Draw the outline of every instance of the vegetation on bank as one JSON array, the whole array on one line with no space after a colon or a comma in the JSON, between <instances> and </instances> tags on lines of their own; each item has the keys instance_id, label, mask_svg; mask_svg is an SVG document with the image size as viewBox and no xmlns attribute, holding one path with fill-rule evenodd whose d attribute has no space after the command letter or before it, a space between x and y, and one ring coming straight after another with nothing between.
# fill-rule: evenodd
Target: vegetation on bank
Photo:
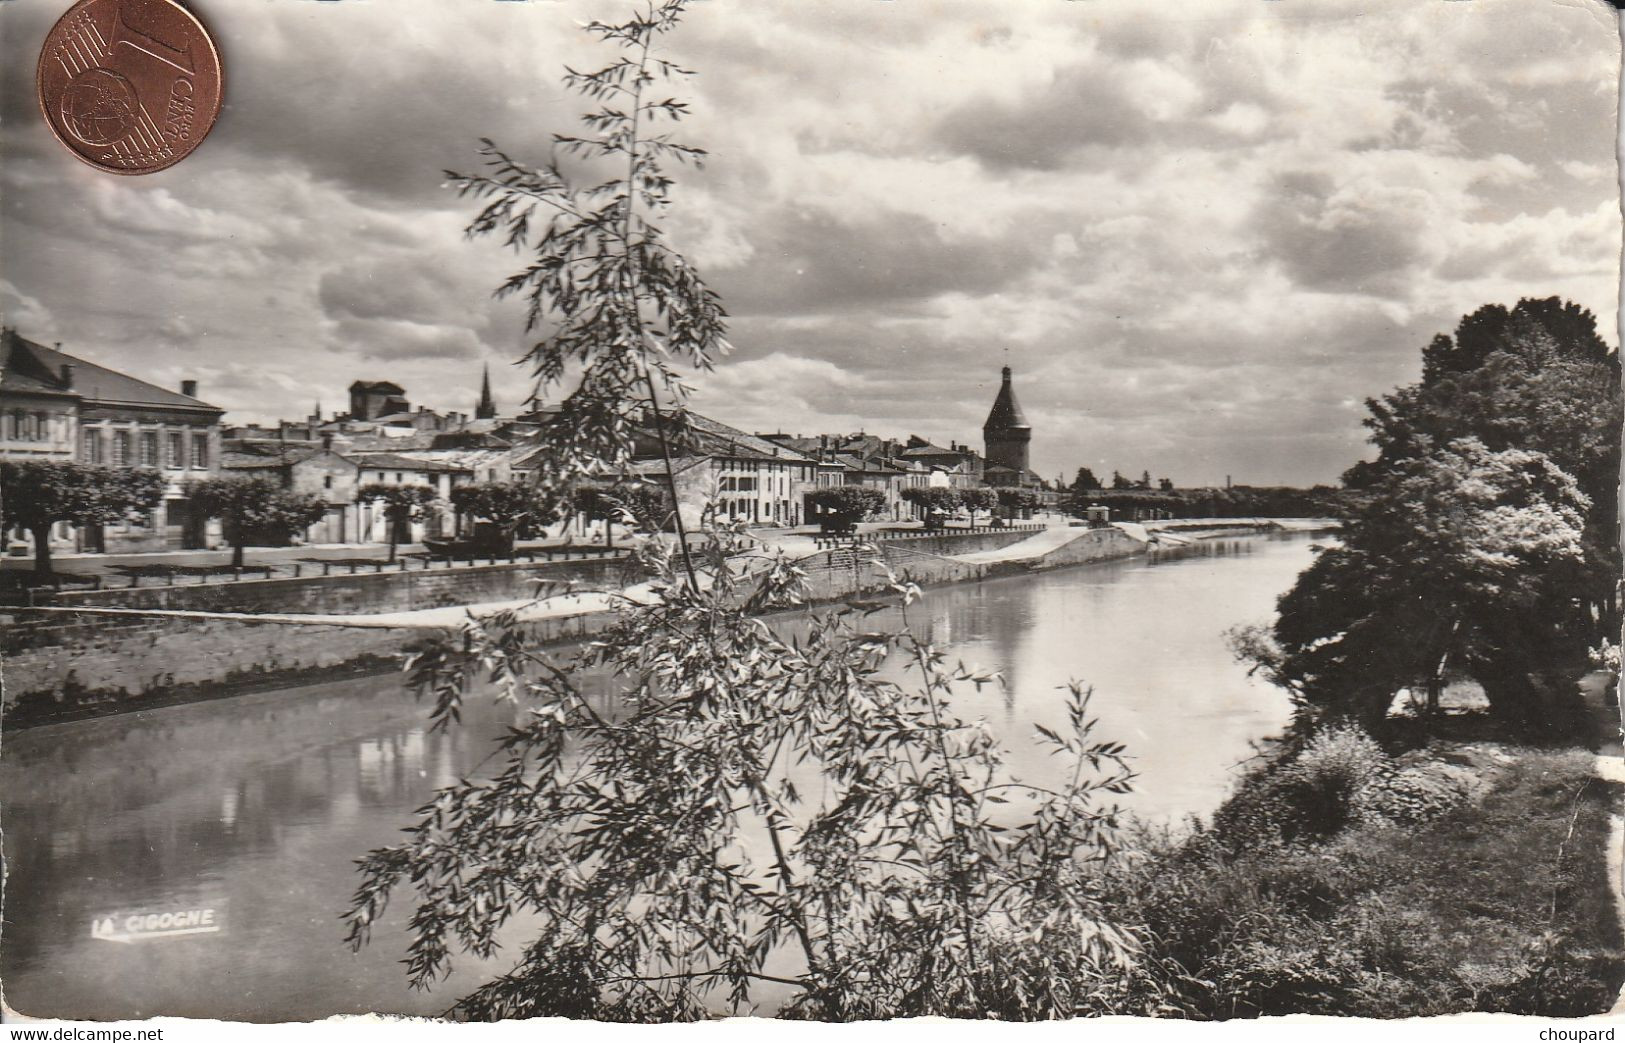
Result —
<instances>
[{"instance_id":1,"label":"vegetation on bank","mask_svg":"<svg viewBox=\"0 0 1625 1043\"><path fill-rule=\"evenodd\" d=\"M1608 1011L1625 977L1625 954L1605 861L1610 815L1619 805L1615 790L1594 778L1593 755L1581 747L1531 747L1515 742L1437 740L1392 757L1355 727L1329 730L1246 780L1210 825L1178 840L1147 835L1139 857L1121 863L1110 875L1108 908L1148 938L1138 977L1113 1011L1217 1019L1298 1013L1391 1018L1485 1011L1574 1018Z\"/></svg>"}]
</instances>

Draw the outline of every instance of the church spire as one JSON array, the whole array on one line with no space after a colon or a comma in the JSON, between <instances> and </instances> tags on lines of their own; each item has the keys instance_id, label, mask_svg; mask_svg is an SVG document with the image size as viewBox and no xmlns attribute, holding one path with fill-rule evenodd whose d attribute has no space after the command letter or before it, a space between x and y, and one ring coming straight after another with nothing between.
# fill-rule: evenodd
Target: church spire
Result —
<instances>
[{"instance_id":1,"label":"church spire","mask_svg":"<svg viewBox=\"0 0 1625 1043\"><path fill-rule=\"evenodd\" d=\"M496 417L496 408L492 394L489 377L489 367L487 363L484 369L482 384L482 391L480 399L475 411L475 419L491 419Z\"/></svg>"}]
</instances>

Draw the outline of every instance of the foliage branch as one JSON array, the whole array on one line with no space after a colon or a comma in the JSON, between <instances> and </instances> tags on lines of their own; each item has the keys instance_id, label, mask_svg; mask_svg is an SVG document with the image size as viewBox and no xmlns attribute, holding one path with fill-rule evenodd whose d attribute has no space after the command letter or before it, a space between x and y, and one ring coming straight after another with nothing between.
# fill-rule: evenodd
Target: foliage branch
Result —
<instances>
[{"instance_id":1,"label":"foliage branch","mask_svg":"<svg viewBox=\"0 0 1625 1043\"><path fill-rule=\"evenodd\" d=\"M385 512L389 547L389 562L396 561L401 532L412 523L427 517L428 510L438 499L436 491L429 486L420 484L390 484L376 482L363 484L357 491L357 502L362 503L382 503Z\"/></svg>"},{"instance_id":2,"label":"foliage branch","mask_svg":"<svg viewBox=\"0 0 1625 1043\"><path fill-rule=\"evenodd\" d=\"M850 608L767 625L760 613L803 603L806 577L794 560L753 550L741 526L720 525L708 510L701 541L650 535L637 552L652 581L618 597L618 620L573 654L547 652L515 612L471 619L453 636L424 645L410 663L412 687L433 701L436 728L455 723L475 682L517 707L520 720L501 742L492 771L440 790L399 844L368 855L348 918L351 944L364 945L398 889L412 892L407 968L413 983L426 987L449 972L456 951L487 959L522 931L517 963L457 1003L455 1013L475 1020L550 1014L654 1022L751 1009L772 986L782 1016L847 1019L931 1014L1023 1018L1065 1016L1094 1008L1134 958L1138 939L1102 914L1095 870L1116 851L1116 810L1107 803L1130 785L1121 745L1094 736L1086 689L1070 687L1066 730L1038 729L1058 765L1052 785L1011 779L986 726L954 715L955 691L996 679L953 663L905 627L919 590L876 565L905 614L902 632L872 632ZM532 328L544 331L529 356L543 384L573 380L539 484L549 495L627 473L637 438L652 429L660 444L667 493L677 502L661 395L682 398L676 359L703 370L721 344L722 308L644 214L664 208L670 183L660 163L696 160L702 153L646 128L684 115L686 104L649 93L656 84L688 74L651 50L677 24L685 3L669 0L624 20L585 27L624 55L595 73L570 72L565 82L601 106L585 117L589 137L559 137L553 162L525 167L486 143L490 174L456 179L463 192L487 201L470 233L498 232L534 257L501 291L528 296ZM560 154L623 162L623 175L578 192L560 166Z\"/></svg>"}]
</instances>

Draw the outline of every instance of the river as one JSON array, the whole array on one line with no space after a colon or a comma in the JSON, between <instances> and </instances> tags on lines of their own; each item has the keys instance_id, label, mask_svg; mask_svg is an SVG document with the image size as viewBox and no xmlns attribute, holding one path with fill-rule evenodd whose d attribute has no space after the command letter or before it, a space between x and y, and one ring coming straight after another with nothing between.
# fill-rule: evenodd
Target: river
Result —
<instances>
[{"instance_id":1,"label":"river","mask_svg":"<svg viewBox=\"0 0 1625 1043\"><path fill-rule=\"evenodd\" d=\"M408 990L403 970L405 909L395 905L366 950L353 955L342 944L341 914L357 882L353 861L370 849L397 841L414 808L482 760L515 711L483 700L471 701L459 730L430 735L424 711L392 676L374 676L8 733L0 755L7 884L0 975L10 1007L33 1016L103 1019L174 1015L260 1021L298 1020L369 1011L433 1014L508 963L460 960L451 978L428 993ZM1012 769L1024 778L1042 779L1049 756L1032 742L1034 722L1064 723L1062 686L1074 677L1094 686L1099 735L1127 743L1140 778L1124 804L1146 820L1169 821L1214 810L1257 741L1278 732L1290 714L1285 696L1248 676L1224 645L1228 627L1268 619L1275 599L1312 557L1309 536L1225 537L1165 555L930 590L910 616L956 659L1003 673L1008 684L962 695L961 715L986 718L1006 744ZM211 931L123 942L92 937L92 925L109 916L188 909L213 909Z\"/></svg>"}]
</instances>

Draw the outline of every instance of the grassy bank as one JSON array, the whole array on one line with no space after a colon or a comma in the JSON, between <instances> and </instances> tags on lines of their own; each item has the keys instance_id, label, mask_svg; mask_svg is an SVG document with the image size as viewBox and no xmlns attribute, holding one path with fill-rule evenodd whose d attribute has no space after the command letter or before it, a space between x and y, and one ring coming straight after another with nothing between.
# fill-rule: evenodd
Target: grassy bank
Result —
<instances>
[{"instance_id":1,"label":"grassy bank","mask_svg":"<svg viewBox=\"0 0 1625 1043\"><path fill-rule=\"evenodd\" d=\"M1146 1011L1213 1019L1296 1013L1392 1018L1487 1010L1568 1018L1608 1011L1625 977L1625 953L1606 866L1610 814L1619 806L1617 788L1594 777L1594 757L1584 748L1536 748L1487 739L1438 740L1392 757L1358 732L1328 735L1246 780L1210 826L1179 840L1152 841L1152 853L1112 880L1113 901L1152 938L1143 990Z\"/></svg>"}]
</instances>

